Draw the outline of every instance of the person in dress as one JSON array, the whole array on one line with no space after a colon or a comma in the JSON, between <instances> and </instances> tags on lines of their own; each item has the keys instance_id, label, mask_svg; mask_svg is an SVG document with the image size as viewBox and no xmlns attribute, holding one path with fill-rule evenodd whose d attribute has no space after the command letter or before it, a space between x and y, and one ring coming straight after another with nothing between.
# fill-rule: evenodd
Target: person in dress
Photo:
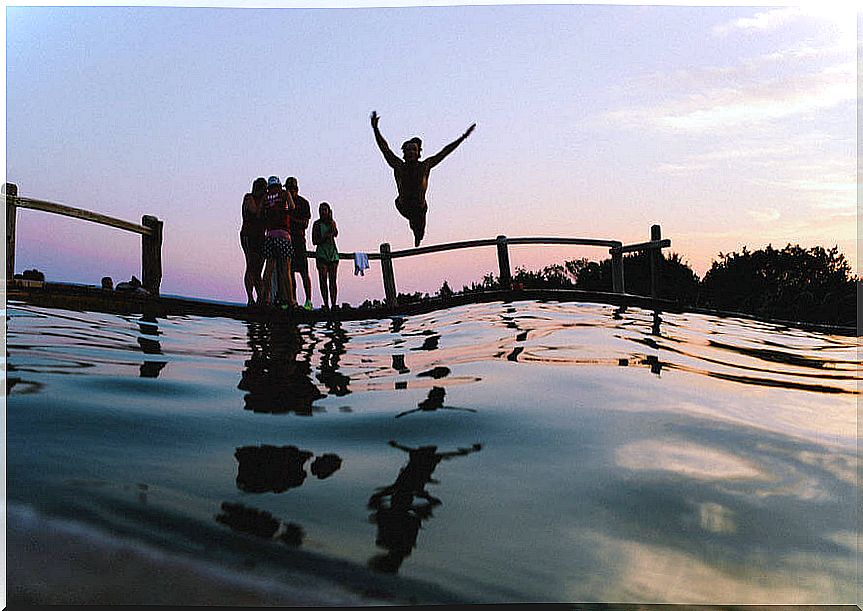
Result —
<instances>
[{"instance_id":1,"label":"person in dress","mask_svg":"<svg viewBox=\"0 0 863 611\"><path fill-rule=\"evenodd\" d=\"M316 248L316 261L322 298L322 309L328 309L330 303L333 308L337 308L337 271L339 260L339 254L334 240L338 235L338 229L333 217L330 205L326 202L322 202L319 206L319 219L314 222L312 229L312 241Z\"/></svg>"}]
</instances>

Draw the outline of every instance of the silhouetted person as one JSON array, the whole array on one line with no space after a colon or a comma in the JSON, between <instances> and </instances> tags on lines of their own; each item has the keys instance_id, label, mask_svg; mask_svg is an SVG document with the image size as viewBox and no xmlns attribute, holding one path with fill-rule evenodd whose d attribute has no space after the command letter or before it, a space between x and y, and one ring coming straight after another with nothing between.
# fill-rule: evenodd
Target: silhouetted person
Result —
<instances>
[{"instance_id":1,"label":"silhouetted person","mask_svg":"<svg viewBox=\"0 0 863 611\"><path fill-rule=\"evenodd\" d=\"M476 410L469 408L464 408L444 406L443 403L446 392L444 388L435 386L429 392L428 397L419 403L417 408L403 412L394 417L397 418L419 411L429 412L441 409L459 410L464 411L476 412Z\"/></svg>"},{"instance_id":2,"label":"silhouetted person","mask_svg":"<svg viewBox=\"0 0 863 611\"><path fill-rule=\"evenodd\" d=\"M299 195L297 178L292 176L285 179L284 189L291 195L294 202L294 207L290 213L290 231L292 247L292 262L291 269L293 274L300 274L306 298L303 308L307 310L312 310L311 287L308 269L307 249L305 236L311 216L309 201ZM293 299L296 303L296 282L292 282Z\"/></svg>"},{"instance_id":3,"label":"silhouetted person","mask_svg":"<svg viewBox=\"0 0 863 611\"><path fill-rule=\"evenodd\" d=\"M368 507L376 512L369 519L379 527L375 543L388 551L369 560L369 565L376 570L391 573L397 572L401 564L416 545L416 541L421 523L432 515L432 507L442 504L440 500L430 495L425 489L426 485L433 482L432 475L438 464L443 460L466 455L481 449L481 444L475 444L470 448L460 448L453 452L437 453L437 446L408 447L391 440L389 445L409 453L409 462L400 472L395 482L389 486L379 489L369 498ZM425 503L414 504L415 497L425 499ZM389 504L384 503L385 497L389 497Z\"/></svg>"},{"instance_id":4,"label":"silhouetted person","mask_svg":"<svg viewBox=\"0 0 863 611\"><path fill-rule=\"evenodd\" d=\"M268 512L247 507L239 503L222 502L221 513L215 516L217 522L224 524L237 531L263 538L278 540L288 545L297 546L301 545L304 534L302 527L294 523L286 523L276 518Z\"/></svg>"},{"instance_id":5,"label":"silhouetted person","mask_svg":"<svg viewBox=\"0 0 863 611\"><path fill-rule=\"evenodd\" d=\"M395 203L398 212L407 219L415 238L415 246L419 246L425 234L427 209L426 194L430 170L456 149L475 129L476 123L472 124L459 138L447 145L438 153L424 160L420 160L422 142L420 138L414 137L402 144L403 160L398 158L391 150L379 130L379 117L374 110L371 115L371 123L377 144L389 166L393 168L398 194Z\"/></svg>"},{"instance_id":6,"label":"silhouetted person","mask_svg":"<svg viewBox=\"0 0 863 611\"><path fill-rule=\"evenodd\" d=\"M241 491L254 493L273 492L280 493L301 485L308 476L303 466L314 454L293 446L278 447L269 445L240 447L235 450L235 457L239 463L236 484Z\"/></svg>"}]
</instances>

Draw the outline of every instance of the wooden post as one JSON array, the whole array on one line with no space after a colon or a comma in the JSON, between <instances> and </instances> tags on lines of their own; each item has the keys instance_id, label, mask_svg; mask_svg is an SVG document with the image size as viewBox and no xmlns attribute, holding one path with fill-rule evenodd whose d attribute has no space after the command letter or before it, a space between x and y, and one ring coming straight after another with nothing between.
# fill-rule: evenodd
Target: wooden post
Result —
<instances>
[{"instance_id":1,"label":"wooden post","mask_svg":"<svg viewBox=\"0 0 863 611\"><path fill-rule=\"evenodd\" d=\"M17 212L17 206L6 198L6 218L7 222L6 227L6 275L7 283L12 281L14 276L15 258L15 251ZM5 195L7 198L12 197L17 197L18 193L17 185L13 183L5 183Z\"/></svg>"},{"instance_id":2,"label":"wooden post","mask_svg":"<svg viewBox=\"0 0 863 611\"><path fill-rule=\"evenodd\" d=\"M382 243L380 247L381 263L386 303L390 306L397 306L397 295L391 253L391 247L389 243Z\"/></svg>"},{"instance_id":3,"label":"wooden post","mask_svg":"<svg viewBox=\"0 0 863 611\"><path fill-rule=\"evenodd\" d=\"M651 298L658 298L660 287L661 262L662 256L661 248L658 246L650 249L649 253L650 259ZM660 225L652 225L650 235L651 241L661 241L661 229Z\"/></svg>"},{"instance_id":4,"label":"wooden post","mask_svg":"<svg viewBox=\"0 0 863 611\"><path fill-rule=\"evenodd\" d=\"M153 216L143 215L141 224L150 229L150 235L142 234L142 286L154 296L159 296L162 276L161 250L163 238L163 222Z\"/></svg>"},{"instance_id":5,"label":"wooden post","mask_svg":"<svg viewBox=\"0 0 863 611\"><path fill-rule=\"evenodd\" d=\"M625 291L623 255L619 248L610 248L612 273L613 292L618 293L624 293Z\"/></svg>"},{"instance_id":6,"label":"wooden post","mask_svg":"<svg viewBox=\"0 0 863 611\"><path fill-rule=\"evenodd\" d=\"M508 251L507 238L503 235L498 235L496 240L499 268L500 273L499 278L502 290L511 290L512 286L512 279Z\"/></svg>"}]
</instances>

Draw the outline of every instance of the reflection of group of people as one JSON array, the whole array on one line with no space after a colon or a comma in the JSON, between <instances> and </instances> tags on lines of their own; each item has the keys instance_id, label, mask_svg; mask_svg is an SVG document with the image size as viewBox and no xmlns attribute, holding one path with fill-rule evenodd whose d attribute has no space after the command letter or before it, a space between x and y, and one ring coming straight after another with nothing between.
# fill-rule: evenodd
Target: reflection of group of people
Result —
<instances>
[{"instance_id":1,"label":"reflection of group of people","mask_svg":"<svg viewBox=\"0 0 863 611\"><path fill-rule=\"evenodd\" d=\"M286 309L298 307L294 274L300 274L304 287L306 300L303 307L309 311L312 306L305 235L311 216L309 202L298 194L297 178L287 177L283 187L277 175L257 178L243 200L240 239L246 260L244 283L249 305L280 305ZM474 123L457 139L429 158L420 160L422 140L415 136L402 144L403 159L399 159L389 147L378 127L379 115L372 111L371 120L375 140L386 162L393 169L398 195L395 201L397 211L408 220L417 247L424 238L428 206L426 199L430 171L463 142L475 128ZM319 207L319 218L312 226L312 243L317 247L314 254L319 277L323 309L337 308L337 270L339 257L335 242L338 232L329 203L323 201ZM277 279L274 297L272 283L274 274Z\"/></svg>"},{"instance_id":2,"label":"reflection of group of people","mask_svg":"<svg viewBox=\"0 0 863 611\"><path fill-rule=\"evenodd\" d=\"M299 274L303 284L306 299L303 307L308 310L312 309L311 286L308 270L308 253L306 245L306 232L311 216L309 201L299 195L297 178L288 176L283 187L278 176L271 176L267 179L260 177L253 182L251 191L244 196L242 207L242 225L239 236L246 260L244 281L248 305L280 305L285 308L298 307L294 274ZM312 226L312 242L316 247L314 254L319 277L323 308L336 307L337 293L336 279L339 256L335 241L338 231L330 206L326 201L319 204L319 217ZM276 279L275 292L273 288L274 275Z\"/></svg>"}]
</instances>

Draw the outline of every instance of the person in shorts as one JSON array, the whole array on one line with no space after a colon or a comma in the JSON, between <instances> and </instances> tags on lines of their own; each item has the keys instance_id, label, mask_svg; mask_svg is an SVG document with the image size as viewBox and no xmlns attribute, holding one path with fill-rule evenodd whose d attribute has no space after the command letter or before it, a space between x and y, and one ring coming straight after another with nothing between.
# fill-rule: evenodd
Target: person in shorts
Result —
<instances>
[{"instance_id":1,"label":"person in shorts","mask_svg":"<svg viewBox=\"0 0 863 611\"><path fill-rule=\"evenodd\" d=\"M293 281L290 268L292 253L292 246L290 236L290 212L293 207L293 201L290 194L282 188L280 178L270 175L266 192L263 199L262 213L265 225L265 234L263 250L265 265L263 282L264 286L264 301L266 305L273 305L272 293L272 278L274 270L278 268L278 288L276 298L285 307L296 306L295 302L291 300L292 291L290 287Z\"/></svg>"},{"instance_id":2,"label":"person in shorts","mask_svg":"<svg viewBox=\"0 0 863 611\"><path fill-rule=\"evenodd\" d=\"M263 248L265 232L265 226L260 212L264 194L267 189L267 180L260 176L253 183L251 191L244 196L242 207L242 224L240 232L240 241L245 257L245 263L244 284L247 295L247 304L251 306L261 301L263 294L262 278L261 276L264 263ZM257 301L254 296L255 291L257 295Z\"/></svg>"},{"instance_id":3,"label":"person in shorts","mask_svg":"<svg viewBox=\"0 0 863 611\"><path fill-rule=\"evenodd\" d=\"M290 229L293 252L292 263L292 273L300 275L302 281L306 299L303 307L307 310L312 310L311 287L308 269L308 261L306 243L306 235L311 215L309 201L298 194L298 182L296 177L288 177L285 181L285 190L292 196L294 207L290 214ZM296 283L292 281L293 299L296 303Z\"/></svg>"}]
</instances>

